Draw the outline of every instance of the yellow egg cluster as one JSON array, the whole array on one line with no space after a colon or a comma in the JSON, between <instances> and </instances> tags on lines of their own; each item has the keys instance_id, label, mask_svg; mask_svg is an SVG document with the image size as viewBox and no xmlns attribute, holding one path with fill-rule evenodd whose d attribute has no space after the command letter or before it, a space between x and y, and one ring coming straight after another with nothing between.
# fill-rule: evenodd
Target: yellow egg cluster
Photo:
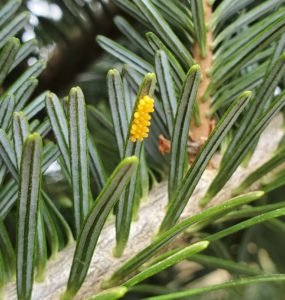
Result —
<instances>
[{"instance_id":1,"label":"yellow egg cluster","mask_svg":"<svg viewBox=\"0 0 285 300\"><path fill-rule=\"evenodd\" d=\"M154 99L148 96L144 96L144 97L140 99L138 105L134 114L134 118L131 127L131 134L130 139L132 142L136 142L137 140L142 141L143 139L148 137L149 128L147 128L151 125L150 121L151 117L150 113L154 112Z\"/></svg>"}]
</instances>

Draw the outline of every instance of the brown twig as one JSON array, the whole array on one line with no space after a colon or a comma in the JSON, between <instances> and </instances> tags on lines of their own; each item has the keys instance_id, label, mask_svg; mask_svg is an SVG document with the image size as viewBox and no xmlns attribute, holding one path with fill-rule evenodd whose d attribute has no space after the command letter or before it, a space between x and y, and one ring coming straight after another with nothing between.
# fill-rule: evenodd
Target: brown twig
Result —
<instances>
[{"instance_id":1,"label":"brown twig","mask_svg":"<svg viewBox=\"0 0 285 300\"><path fill-rule=\"evenodd\" d=\"M200 49L196 40L193 51L193 56L196 63L200 65L201 71L201 77L202 79L198 91L197 100L200 113L200 118L201 124L197 125L194 121L192 122L189 134L189 145L188 149L189 159L189 163L192 163L210 134L215 125L215 120L208 118L208 112L210 111L211 101L210 97L205 98L206 92L210 84L209 70L211 69L213 58L211 46L212 40L212 32L209 27L206 34L206 57L202 57ZM169 153L171 145L169 140L162 136L159 136L159 144L158 146L161 153L164 154ZM204 0L204 12L206 24L211 18L212 16L212 7L209 5L207 0ZM163 147L167 144L167 148Z\"/></svg>"},{"instance_id":2,"label":"brown twig","mask_svg":"<svg viewBox=\"0 0 285 300\"><path fill-rule=\"evenodd\" d=\"M197 42L195 43L193 53L194 58L197 64L199 64L201 68L201 75L202 79L198 91L197 99L200 113L201 124L199 126L193 122L191 126L190 135L191 140L199 145L203 145L205 141L208 137L210 133L213 128L213 121L208 117L208 113L210 110L211 101L210 97L203 99L206 93L208 87L210 83L209 70L211 69L213 58L211 46L212 40L212 31L208 28L206 36L206 56L204 59L202 56ZM212 7L208 3L208 1L204 1L204 13L206 22L210 20L212 16Z\"/></svg>"}]
</instances>

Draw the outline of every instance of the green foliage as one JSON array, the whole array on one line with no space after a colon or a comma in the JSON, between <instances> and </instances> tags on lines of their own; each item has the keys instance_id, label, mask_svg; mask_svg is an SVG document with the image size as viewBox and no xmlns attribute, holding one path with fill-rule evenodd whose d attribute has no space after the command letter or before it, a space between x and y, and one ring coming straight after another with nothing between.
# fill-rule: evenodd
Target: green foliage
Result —
<instances>
[{"instance_id":1,"label":"green foliage","mask_svg":"<svg viewBox=\"0 0 285 300\"><path fill-rule=\"evenodd\" d=\"M132 175L135 171L139 160L135 157L130 157L124 159L109 178L104 188L95 201L93 206L85 220L84 224L79 235L75 252L69 278L67 286L67 290L62 299L70 299L80 288L86 276L91 259L103 226L111 210L125 187L128 183Z\"/></svg>"},{"instance_id":2,"label":"green foliage","mask_svg":"<svg viewBox=\"0 0 285 300\"><path fill-rule=\"evenodd\" d=\"M201 254L196 254L190 258L190 260L198 263L205 266L212 268L222 269L227 270L232 273L235 274L255 275L259 275L263 272L257 267L252 267L249 265L244 263L242 264L234 262L229 259L225 259L217 257L209 256Z\"/></svg>"},{"instance_id":3,"label":"green foliage","mask_svg":"<svg viewBox=\"0 0 285 300\"><path fill-rule=\"evenodd\" d=\"M231 127L236 119L245 107L251 96L251 92L245 92L239 96L224 115L208 139L200 153L195 160L180 184L174 197L168 208L167 212L162 223L160 227L160 231L162 232L168 229L177 222L180 216L195 188L202 174L211 158L220 144L223 138Z\"/></svg>"},{"instance_id":4,"label":"green foliage","mask_svg":"<svg viewBox=\"0 0 285 300\"><path fill-rule=\"evenodd\" d=\"M120 74L117 70L109 70L107 78L108 89L109 99L111 110L112 115L113 127L116 128L115 133L118 148L121 158L123 157L124 153L125 142L127 134L128 128L128 120L127 115L126 108L128 104L125 102L125 98L123 94L123 90L122 81Z\"/></svg>"},{"instance_id":5,"label":"green foliage","mask_svg":"<svg viewBox=\"0 0 285 300\"><path fill-rule=\"evenodd\" d=\"M188 0L188 1L191 6L191 10L193 18L195 35L196 35L197 42L199 46L201 54L201 55L204 59L207 55L206 43L207 43L205 18L203 5L204 5L202 1L196 0Z\"/></svg>"},{"instance_id":6,"label":"green foliage","mask_svg":"<svg viewBox=\"0 0 285 300\"><path fill-rule=\"evenodd\" d=\"M169 177L168 181L169 187L169 200L174 202L173 196L177 191L180 185L185 173L185 160L189 130L190 126L192 111L196 98L200 80L201 74L200 67L197 65L193 65L190 69L186 76L183 86L176 113L175 112L174 128L172 133L170 158Z\"/></svg>"},{"instance_id":7,"label":"green foliage","mask_svg":"<svg viewBox=\"0 0 285 300\"><path fill-rule=\"evenodd\" d=\"M101 36L97 36L97 41L101 47L119 59L125 63L130 65L131 66L142 75L153 70L152 66L144 60L126 48L108 38Z\"/></svg>"},{"instance_id":8,"label":"green foliage","mask_svg":"<svg viewBox=\"0 0 285 300\"><path fill-rule=\"evenodd\" d=\"M154 300L165 300L180 299L187 298L192 296L201 294L213 291L218 290L236 287L253 284L271 282L279 282L279 281L283 282L285 279L284 275L279 274L277 275L265 275L247 278L244 278L238 279L224 283L202 288L194 288L190 290L186 291L178 292L174 293L170 293L167 295L163 296L149 297L145 299Z\"/></svg>"},{"instance_id":9,"label":"green foliage","mask_svg":"<svg viewBox=\"0 0 285 300\"><path fill-rule=\"evenodd\" d=\"M22 152L23 144L28 136L30 131L28 122L26 117L24 113L22 112L15 112L13 115L13 124L12 122L13 130L13 139L15 151L16 160L18 169L20 169L20 167Z\"/></svg>"},{"instance_id":10,"label":"green foliage","mask_svg":"<svg viewBox=\"0 0 285 300\"><path fill-rule=\"evenodd\" d=\"M46 98L46 105L47 111L53 131L57 140L58 145L64 160L66 169L70 172L70 161L68 149L69 149L69 138L67 122L64 112L64 111L59 101L59 100L55 94L48 94Z\"/></svg>"},{"instance_id":11,"label":"green foliage","mask_svg":"<svg viewBox=\"0 0 285 300\"><path fill-rule=\"evenodd\" d=\"M163 50L157 50L155 57L155 69L157 76L157 78L162 99L166 99L162 103L168 130L168 135L171 136L173 131L173 126L177 108L177 99L175 93L174 82L170 75L170 68L169 61L166 54Z\"/></svg>"},{"instance_id":12,"label":"green foliage","mask_svg":"<svg viewBox=\"0 0 285 300\"><path fill-rule=\"evenodd\" d=\"M194 227L198 225L198 226L206 220L210 223L231 211L239 206L255 200L263 196L263 192L256 192L244 195L231 200L212 208L210 208L194 216L188 218L161 234L147 247L117 270L111 277L105 286L111 286L115 285L133 272L145 262L151 258L161 249L169 243L175 237L186 229L192 226Z\"/></svg>"},{"instance_id":13,"label":"green foliage","mask_svg":"<svg viewBox=\"0 0 285 300\"><path fill-rule=\"evenodd\" d=\"M18 299L30 299L32 291L33 281L34 263L36 236L37 220L39 201L41 178L41 160L42 142L41 137L37 134L33 134L28 136L23 147L21 162L19 184L18 210L17 221L17 287Z\"/></svg>"},{"instance_id":14,"label":"green foliage","mask_svg":"<svg viewBox=\"0 0 285 300\"><path fill-rule=\"evenodd\" d=\"M284 150L282 150L279 152L269 160L253 172L246 178L244 180L240 185L236 188L235 193L239 194L240 193L244 190L251 186L253 183L260 179L264 176L269 173L284 162L285 159Z\"/></svg>"},{"instance_id":15,"label":"green foliage","mask_svg":"<svg viewBox=\"0 0 285 300\"><path fill-rule=\"evenodd\" d=\"M135 285L149 277L153 276L153 275L158 273L167 268L184 260L185 259L190 257L201 251L205 250L209 244L207 241L202 241L184 248L181 250L173 254L168 256L166 252L167 257L163 260L154 264L145 270L133 277L125 283L123 284L128 288Z\"/></svg>"},{"instance_id":16,"label":"green foliage","mask_svg":"<svg viewBox=\"0 0 285 300\"><path fill-rule=\"evenodd\" d=\"M80 88L72 88L69 94L68 105L68 125L69 147L70 172L73 197L74 218L76 229L76 235L78 235L85 218L89 210L89 201L92 202L89 198L89 176L88 153L87 121L86 119L85 102L83 94Z\"/></svg>"},{"instance_id":17,"label":"green foliage","mask_svg":"<svg viewBox=\"0 0 285 300\"><path fill-rule=\"evenodd\" d=\"M185 65L188 67L194 62L192 56L180 40L175 34L164 18L149 0L134 0L134 2L146 19L159 35L159 36L163 37L163 41L171 50L176 52L178 57L183 65Z\"/></svg>"},{"instance_id":18,"label":"green foliage","mask_svg":"<svg viewBox=\"0 0 285 300\"><path fill-rule=\"evenodd\" d=\"M228 162L229 158L233 156L236 151L237 144L239 143L243 136L250 132L254 126L255 122L264 110L266 104L272 96L281 78L284 74L285 68L285 54L283 54L277 61L268 71L265 75L264 79L261 86L259 88L256 93L256 99L253 100L247 113L242 122L232 141L223 157L222 165Z\"/></svg>"},{"instance_id":19,"label":"green foliage","mask_svg":"<svg viewBox=\"0 0 285 300\"><path fill-rule=\"evenodd\" d=\"M45 272L51 258L68 245L74 243L75 249L67 286L62 299L72 299L84 284L99 238L103 238L102 229L109 219L114 220L116 236L113 254L124 262L101 286L111 288L94 295L91 299L145 298L150 299L184 299L223 289L229 293L238 291L239 299L259 299L259 293L266 291L265 299L277 299L284 294L284 259L282 259L285 209L279 188L284 188L284 140L266 162L254 169L228 193L237 196L228 201L204 208L220 192L225 192L226 185L237 169L247 167L258 143L259 138L271 121L284 110L285 1L229 0L181 0L112 0L112 7L108 1L40 1L59 12L59 16L38 14L29 1L8 0L0 8L0 289L16 277L18 299L31 299L34 280L45 282ZM144 217L140 209L141 200L147 200L150 189L155 189L158 182L167 180L168 204L154 239L132 257L124 257L131 230L137 220ZM154 98L155 106L148 139L132 143L130 136L135 112L139 102L144 95ZM192 196L215 153L220 159L220 164L202 199L195 199L202 209L199 213L180 219L186 205L196 207ZM189 153L195 145L188 132L207 125L205 114L218 123L199 150L193 162L189 163ZM213 271L224 269L231 280L214 285L201 287ZM187 267L189 261L198 265L200 270L194 268L188 276L181 276L180 263ZM65 76L72 79L66 86L80 86L72 89L66 98L67 88L59 79ZM24 42L23 37L33 26L37 37ZM109 54L98 56L95 52L95 34L97 44ZM170 144L170 149L159 151L160 143L166 139ZM211 105L205 113L202 103L211 99ZM246 193L248 187L257 187L261 192ZM205 58L214 56L210 65L204 66ZM207 31L214 37L210 46L207 39ZM248 285L253 288L256 295L252 298ZM196 43L200 51L200 57L194 49ZM198 287L189 289L194 282ZM204 19L212 12L210 20ZM114 24L109 20L114 17Z\"/></svg>"},{"instance_id":20,"label":"green foliage","mask_svg":"<svg viewBox=\"0 0 285 300\"><path fill-rule=\"evenodd\" d=\"M104 291L100 293L93 297L89 298L89 300L114 300L122 298L127 292L127 288L123 286L120 287L112 288Z\"/></svg>"},{"instance_id":21,"label":"green foliage","mask_svg":"<svg viewBox=\"0 0 285 300\"><path fill-rule=\"evenodd\" d=\"M128 240L132 218L133 219L135 202L140 200L135 198L141 196L136 193L136 187L139 182L139 170L132 175L130 182L125 191L121 197L116 208L116 239L117 243L114 252L114 256L121 256L124 250ZM124 158L130 156L134 155L142 159L143 142L138 141L134 143L130 139L131 124L133 123L135 111L141 98L147 95L152 96L154 92L156 82L156 78L154 74L148 73L144 78L141 84L137 95L136 100L132 109L133 110L131 118L129 123L127 135L124 141Z\"/></svg>"},{"instance_id":22,"label":"green foliage","mask_svg":"<svg viewBox=\"0 0 285 300\"><path fill-rule=\"evenodd\" d=\"M250 150L252 143L256 142L262 132L266 127L275 115L281 110L285 103L285 94L283 93L277 97L263 114L254 122L254 126L251 131L242 138L239 142L235 150L235 155L232 155L230 159L228 160L226 165L222 167L218 175L213 181L208 189L207 193L201 201L202 205L206 205L220 190L226 183Z\"/></svg>"}]
</instances>

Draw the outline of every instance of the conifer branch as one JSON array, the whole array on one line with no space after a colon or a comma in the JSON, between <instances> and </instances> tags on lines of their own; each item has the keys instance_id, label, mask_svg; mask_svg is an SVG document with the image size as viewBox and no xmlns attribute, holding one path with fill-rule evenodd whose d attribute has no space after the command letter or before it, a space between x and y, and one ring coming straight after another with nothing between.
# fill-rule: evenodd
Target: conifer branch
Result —
<instances>
[{"instance_id":1,"label":"conifer branch","mask_svg":"<svg viewBox=\"0 0 285 300\"><path fill-rule=\"evenodd\" d=\"M124 254L121 258L114 258L112 254L112 250L115 245L115 235L113 222L108 223L103 230L100 237L95 255L93 257L86 280L81 289L74 299L85 299L93 295L100 290L100 284L103 280L108 278L121 264L149 245L163 218L165 213L165 207L167 203L167 182L163 182L151 191L148 202L142 205L139 215L139 220L133 224L130 235L129 243ZM282 138L283 134L282 124L284 119L280 113L262 134L257 148L247 168L239 168L224 188L215 198L211 203L211 206L215 206L220 203L229 199L233 191L244 178L272 157ZM75 248L74 243L65 248L63 251L59 252L55 259L48 262L45 283L34 283L33 295L32 299L50 300L54 299L58 299L65 289L73 256ZM201 209L199 205L199 201L204 194L215 175L215 170L211 169L207 169L203 175L195 191L183 213L182 218L199 213ZM3 292L5 299L16 300L16 288L14 283L10 283L5 287ZM252 186L249 190L256 190L261 186L257 183ZM219 161L220 157L218 154L214 157L214 161Z\"/></svg>"}]
</instances>

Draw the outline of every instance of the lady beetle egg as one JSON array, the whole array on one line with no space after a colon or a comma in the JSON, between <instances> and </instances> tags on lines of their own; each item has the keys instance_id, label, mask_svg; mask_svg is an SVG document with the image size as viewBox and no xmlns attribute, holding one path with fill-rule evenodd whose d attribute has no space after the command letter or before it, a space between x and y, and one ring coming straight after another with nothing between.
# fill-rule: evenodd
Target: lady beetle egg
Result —
<instances>
[{"instance_id":1,"label":"lady beetle egg","mask_svg":"<svg viewBox=\"0 0 285 300\"><path fill-rule=\"evenodd\" d=\"M149 96L144 96L144 97L140 99L135 112L134 114L134 118L131 127L131 134L130 139L132 142L141 141L145 138L149 137L148 136L149 128L148 128L151 124L150 119L151 121L151 118L150 113L154 112L154 99Z\"/></svg>"}]
</instances>

